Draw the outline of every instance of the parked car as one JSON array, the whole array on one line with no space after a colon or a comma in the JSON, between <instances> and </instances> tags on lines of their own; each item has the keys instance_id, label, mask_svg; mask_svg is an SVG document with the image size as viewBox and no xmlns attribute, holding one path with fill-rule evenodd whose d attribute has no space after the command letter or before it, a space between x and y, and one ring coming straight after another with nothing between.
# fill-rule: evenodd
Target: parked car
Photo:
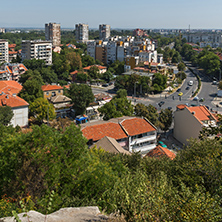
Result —
<instances>
[{"instance_id":1,"label":"parked car","mask_svg":"<svg viewBox=\"0 0 222 222\"><path fill-rule=\"evenodd\" d=\"M193 81L191 81L193 80L189 81L188 85L191 86L193 85Z\"/></svg>"},{"instance_id":2,"label":"parked car","mask_svg":"<svg viewBox=\"0 0 222 222\"><path fill-rule=\"evenodd\" d=\"M198 101L199 99L198 95L197 97L196 95L193 99L194 101Z\"/></svg>"},{"instance_id":3,"label":"parked car","mask_svg":"<svg viewBox=\"0 0 222 222\"><path fill-rule=\"evenodd\" d=\"M181 90L179 87L176 92L180 92Z\"/></svg>"},{"instance_id":4,"label":"parked car","mask_svg":"<svg viewBox=\"0 0 222 222\"><path fill-rule=\"evenodd\" d=\"M102 85L104 87L108 87L110 85L107 83Z\"/></svg>"},{"instance_id":5,"label":"parked car","mask_svg":"<svg viewBox=\"0 0 222 222\"><path fill-rule=\"evenodd\" d=\"M191 88L188 86L187 85L186 90L189 90Z\"/></svg>"},{"instance_id":6,"label":"parked car","mask_svg":"<svg viewBox=\"0 0 222 222\"><path fill-rule=\"evenodd\" d=\"M183 94L181 91L178 95L178 96L182 96Z\"/></svg>"},{"instance_id":7,"label":"parked car","mask_svg":"<svg viewBox=\"0 0 222 222\"><path fill-rule=\"evenodd\" d=\"M162 146L163 148L167 148L167 145L162 142L163 141L158 141L158 144Z\"/></svg>"}]
</instances>

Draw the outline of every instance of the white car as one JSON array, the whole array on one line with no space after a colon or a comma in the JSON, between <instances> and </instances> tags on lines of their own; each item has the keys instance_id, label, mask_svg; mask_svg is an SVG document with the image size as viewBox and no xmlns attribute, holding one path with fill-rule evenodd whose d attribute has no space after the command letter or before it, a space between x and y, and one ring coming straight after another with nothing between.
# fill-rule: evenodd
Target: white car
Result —
<instances>
[{"instance_id":1,"label":"white car","mask_svg":"<svg viewBox=\"0 0 222 222\"><path fill-rule=\"evenodd\" d=\"M193 81L191 81L193 80L189 81L188 85L191 86L193 85Z\"/></svg>"}]
</instances>

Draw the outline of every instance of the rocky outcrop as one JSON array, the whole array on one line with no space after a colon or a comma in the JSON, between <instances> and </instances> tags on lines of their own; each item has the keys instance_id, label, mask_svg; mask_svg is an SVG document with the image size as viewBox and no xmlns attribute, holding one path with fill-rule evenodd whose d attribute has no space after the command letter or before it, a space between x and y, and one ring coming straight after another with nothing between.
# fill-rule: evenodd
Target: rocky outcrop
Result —
<instances>
[{"instance_id":1,"label":"rocky outcrop","mask_svg":"<svg viewBox=\"0 0 222 222\"><path fill-rule=\"evenodd\" d=\"M91 207L67 208L63 208L55 212L48 215L44 215L38 212L34 211L29 211L25 217L23 215L27 213L24 213L18 214L19 217L22 222L90 222L107 221L108 217L104 215L100 212L98 207L92 206ZM0 222L15 222L16 220L12 217L8 217L6 218L2 218L1 217Z\"/></svg>"}]
</instances>

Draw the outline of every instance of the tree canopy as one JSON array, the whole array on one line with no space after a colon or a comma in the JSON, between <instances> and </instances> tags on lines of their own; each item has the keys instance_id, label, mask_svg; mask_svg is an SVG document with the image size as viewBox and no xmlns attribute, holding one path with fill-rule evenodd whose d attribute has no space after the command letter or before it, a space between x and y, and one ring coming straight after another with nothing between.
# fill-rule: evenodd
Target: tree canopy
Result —
<instances>
[{"instance_id":1,"label":"tree canopy","mask_svg":"<svg viewBox=\"0 0 222 222\"><path fill-rule=\"evenodd\" d=\"M14 114L11 108L12 107L6 106L0 106L0 124L2 124L6 126L9 124Z\"/></svg>"}]
</instances>

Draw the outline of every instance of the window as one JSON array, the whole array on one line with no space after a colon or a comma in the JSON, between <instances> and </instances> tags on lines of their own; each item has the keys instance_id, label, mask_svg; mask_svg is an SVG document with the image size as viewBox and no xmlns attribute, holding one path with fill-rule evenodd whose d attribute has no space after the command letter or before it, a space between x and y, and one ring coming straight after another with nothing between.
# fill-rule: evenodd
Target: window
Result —
<instances>
[{"instance_id":1,"label":"window","mask_svg":"<svg viewBox=\"0 0 222 222\"><path fill-rule=\"evenodd\" d=\"M52 96L56 96L56 92L52 92Z\"/></svg>"}]
</instances>

